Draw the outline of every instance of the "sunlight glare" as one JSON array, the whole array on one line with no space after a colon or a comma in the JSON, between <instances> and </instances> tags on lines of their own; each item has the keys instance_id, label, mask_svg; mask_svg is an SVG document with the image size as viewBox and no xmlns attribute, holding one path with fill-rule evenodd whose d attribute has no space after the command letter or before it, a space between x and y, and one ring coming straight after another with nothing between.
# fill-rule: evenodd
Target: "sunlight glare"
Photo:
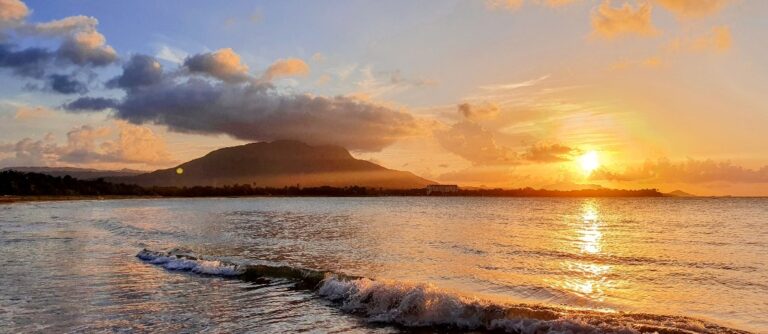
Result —
<instances>
[{"instance_id":1,"label":"sunlight glare","mask_svg":"<svg viewBox=\"0 0 768 334\"><path fill-rule=\"evenodd\" d=\"M585 173L589 174L600 166L598 154L596 151L592 150L585 153L579 158L579 162L582 169Z\"/></svg>"}]
</instances>

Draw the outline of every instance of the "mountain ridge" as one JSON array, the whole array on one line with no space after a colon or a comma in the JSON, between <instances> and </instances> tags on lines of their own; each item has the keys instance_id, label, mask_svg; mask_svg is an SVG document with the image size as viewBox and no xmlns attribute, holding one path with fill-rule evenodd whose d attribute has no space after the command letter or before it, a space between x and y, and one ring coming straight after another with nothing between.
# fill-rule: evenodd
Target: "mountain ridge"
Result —
<instances>
[{"instance_id":1,"label":"mountain ridge","mask_svg":"<svg viewBox=\"0 0 768 334\"><path fill-rule=\"evenodd\" d=\"M134 176L108 178L108 181L136 184L142 186L220 186L242 184L264 187L305 186L359 186L395 189L421 188L434 182L417 176L410 172L389 169L371 162L354 158L347 150L339 146L327 145L312 146L299 141L287 140L252 143L214 150L199 158L194 159L174 167Z\"/></svg>"}]
</instances>

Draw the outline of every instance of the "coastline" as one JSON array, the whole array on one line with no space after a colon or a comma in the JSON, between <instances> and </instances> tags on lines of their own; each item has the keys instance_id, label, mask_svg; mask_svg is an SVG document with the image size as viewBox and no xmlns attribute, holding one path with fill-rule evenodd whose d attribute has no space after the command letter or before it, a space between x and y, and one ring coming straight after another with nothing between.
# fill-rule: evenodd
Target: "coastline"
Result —
<instances>
[{"instance_id":1,"label":"coastline","mask_svg":"<svg viewBox=\"0 0 768 334\"><path fill-rule=\"evenodd\" d=\"M703 196L687 197L665 196L660 197L638 196L484 196L450 195L411 195L399 194L397 195L351 195L347 196L329 195L256 195L234 196L168 196L146 195L52 195L27 196L0 195L0 205L8 204L34 202L77 201L116 200L143 199L149 200L154 199L204 199L218 198L227 199L250 198L300 198L305 197L344 198L355 197L362 198L385 197L443 197L466 198L568 198L572 199L587 198L653 198L676 199L690 200L713 199L754 199L767 198L768 196Z\"/></svg>"}]
</instances>

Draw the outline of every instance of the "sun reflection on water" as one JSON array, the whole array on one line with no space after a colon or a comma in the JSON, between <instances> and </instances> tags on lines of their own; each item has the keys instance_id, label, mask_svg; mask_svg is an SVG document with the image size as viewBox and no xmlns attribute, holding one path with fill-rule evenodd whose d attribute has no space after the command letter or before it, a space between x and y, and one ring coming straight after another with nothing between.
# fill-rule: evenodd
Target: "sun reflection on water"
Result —
<instances>
[{"instance_id":1,"label":"sun reflection on water","mask_svg":"<svg viewBox=\"0 0 768 334\"><path fill-rule=\"evenodd\" d=\"M582 253L596 254L601 251L601 243L602 233L600 230L600 223L596 205L592 202L586 202L583 206L583 210L582 219L583 223L577 231L579 235L580 245L580 249Z\"/></svg>"},{"instance_id":2,"label":"sun reflection on water","mask_svg":"<svg viewBox=\"0 0 768 334\"><path fill-rule=\"evenodd\" d=\"M602 303L606 294L606 290L612 285L608 278L613 266L596 262L595 258L602 254L603 234L604 224L600 217L599 206L594 200L586 200L581 206L581 211L573 222L568 222L569 230L565 232L573 237L568 239L579 255L563 261L561 267L565 273L562 280L554 283L556 287L563 288L576 294Z\"/></svg>"}]
</instances>

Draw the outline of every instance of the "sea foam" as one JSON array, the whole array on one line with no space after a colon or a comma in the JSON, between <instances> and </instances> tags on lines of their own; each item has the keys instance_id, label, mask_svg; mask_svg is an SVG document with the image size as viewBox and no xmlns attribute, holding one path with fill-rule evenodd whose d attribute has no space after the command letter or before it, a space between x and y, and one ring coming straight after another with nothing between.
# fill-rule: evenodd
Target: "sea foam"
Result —
<instances>
[{"instance_id":1,"label":"sea foam","mask_svg":"<svg viewBox=\"0 0 768 334\"><path fill-rule=\"evenodd\" d=\"M204 259L188 251L177 249L167 252L157 252L144 249L136 255L139 259L166 269L235 278L250 281L273 278L289 279L295 281L298 287L310 290L347 312L358 315L371 322L391 324L407 327L419 327L529 334L569 334L586 333L590 334L613 333L621 334L642 333L677 334L708 333L748 333L685 317L634 313L596 311L530 304L501 304L447 292L431 284L417 284L373 279L287 266L280 266L237 264L213 259Z\"/></svg>"}]
</instances>

